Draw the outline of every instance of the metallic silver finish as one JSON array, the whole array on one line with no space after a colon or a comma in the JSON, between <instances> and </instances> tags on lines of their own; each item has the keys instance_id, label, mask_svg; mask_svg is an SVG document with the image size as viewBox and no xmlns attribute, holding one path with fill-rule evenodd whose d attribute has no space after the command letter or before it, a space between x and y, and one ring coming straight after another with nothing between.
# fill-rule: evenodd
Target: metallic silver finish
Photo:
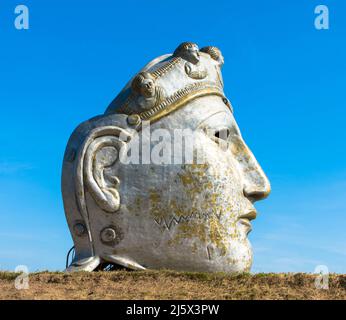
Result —
<instances>
[{"instance_id":1,"label":"metallic silver finish","mask_svg":"<svg viewBox=\"0 0 346 320\"><path fill-rule=\"evenodd\" d=\"M65 212L75 246L75 257L67 271L93 270L106 261L136 270L165 268L184 271L233 272L249 271L252 263L252 249L247 237L251 229L251 221L256 218L255 202L269 196L271 184L243 139L234 117L232 107L224 93L221 69L224 61L220 50L214 47L205 47L200 52L194 43L182 43L173 54L156 58L141 70L125 87L109 106L104 115L95 117L79 125L69 139L63 163L62 188ZM178 132L193 132L193 143L184 142ZM179 153L175 152L184 144L184 162L177 161ZM190 154L204 161L186 161ZM86 229L81 232L80 222ZM138 163L134 160L138 150ZM150 128L145 124L150 120Z\"/></svg>"},{"instance_id":2,"label":"metallic silver finish","mask_svg":"<svg viewBox=\"0 0 346 320\"><path fill-rule=\"evenodd\" d=\"M84 224L82 223L77 222L74 226L73 229L74 234L75 234L80 237L86 235L86 232L87 230Z\"/></svg>"}]
</instances>

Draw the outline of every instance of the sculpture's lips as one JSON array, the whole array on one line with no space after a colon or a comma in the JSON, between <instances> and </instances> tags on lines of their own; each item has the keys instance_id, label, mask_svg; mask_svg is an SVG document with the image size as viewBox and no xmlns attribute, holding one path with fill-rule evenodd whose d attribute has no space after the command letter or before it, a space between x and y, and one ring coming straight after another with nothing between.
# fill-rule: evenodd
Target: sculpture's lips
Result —
<instances>
[{"instance_id":1,"label":"sculpture's lips","mask_svg":"<svg viewBox=\"0 0 346 320\"><path fill-rule=\"evenodd\" d=\"M252 226L250 222L250 221L255 219L257 215L256 209L255 211L254 209L245 214L240 216L239 217L238 219L240 223L244 225L248 228L247 230L247 234L252 230Z\"/></svg>"},{"instance_id":2,"label":"sculpture's lips","mask_svg":"<svg viewBox=\"0 0 346 320\"><path fill-rule=\"evenodd\" d=\"M250 221L255 219L257 215L257 211L254 209L250 211L243 215L239 216L238 220L239 219L246 219Z\"/></svg>"}]
</instances>

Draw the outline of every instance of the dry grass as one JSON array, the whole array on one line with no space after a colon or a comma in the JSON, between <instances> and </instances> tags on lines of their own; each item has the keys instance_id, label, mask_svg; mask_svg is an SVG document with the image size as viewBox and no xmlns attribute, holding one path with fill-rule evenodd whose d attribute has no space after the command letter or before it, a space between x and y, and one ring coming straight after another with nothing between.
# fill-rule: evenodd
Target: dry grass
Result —
<instances>
[{"instance_id":1,"label":"dry grass","mask_svg":"<svg viewBox=\"0 0 346 320\"><path fill-rule=\"evenodd\" d=\"M168 271L154 271L134 272L121 270L121 271L67 274L54 272L43 272L30 274L29 282L30 288L26 290L15 290L14 281L18 274L6 272L0 272L0 299L293 299L346 299L346 275L330 275L329 282L329 290L316 289L314 284L316 276L308 274L257 274L253 275L247 274L230 275L219 273L214 274L200 273L192 273Z\"/></svg>"}]
</instances>

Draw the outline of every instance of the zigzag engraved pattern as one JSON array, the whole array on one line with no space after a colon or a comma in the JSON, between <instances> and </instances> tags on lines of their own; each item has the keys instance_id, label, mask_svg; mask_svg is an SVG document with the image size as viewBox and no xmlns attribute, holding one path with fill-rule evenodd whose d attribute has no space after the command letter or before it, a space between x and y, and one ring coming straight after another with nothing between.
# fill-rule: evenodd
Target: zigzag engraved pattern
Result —
<instances>
[{"instance_id":1,"label":"zigzag engraved pattern","mask_svg":"<svg viewBox=\"0 0 346 320\"><path fill-rule=\"evenodd\" d=\"M169 219L163 218L156 219L154 218L155 223L161 227L162 227L169 231L172 227L173 226L183 222L187 222L195 218L198 219L202 219L207 220L208 218L209 220L212 215L216 216L219 221L221 217L221 213L214 214L198 213L193 213L189 215L183 215L178 217L174 216Z\"/></svg>"}]
</instances>

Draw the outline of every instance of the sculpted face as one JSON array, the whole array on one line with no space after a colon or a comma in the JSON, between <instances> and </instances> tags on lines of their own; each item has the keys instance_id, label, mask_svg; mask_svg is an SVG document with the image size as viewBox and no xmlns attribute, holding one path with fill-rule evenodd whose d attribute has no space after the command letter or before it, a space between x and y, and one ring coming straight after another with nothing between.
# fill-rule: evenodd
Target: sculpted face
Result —
<instances>
[{"instance_id":1,"label":"sculpted face","mask_svg":"<svg viewBox=\"0 0 346 320\"><path fill-rule=\"evenodd\" d=\"M140 250L135 249L131 256L137 256L136 261L145 266L152 264L153 256L158 267L188 270L213 271L240 271L249 270L252 262L252 251L247 236L251 229L251 220L256 219L256 211L252 203L267 196L270 191L269 182L242 138L233 115L220 98L211 96L196 99L182 109L150 126L151 135L158 130L164 130L170 134L162 135L165 146L161 145L161 151L180 146L182 141L173 134L178 129L190 129L194 134L194 145L186 145L185 149L193 148L193 152L202 158L201 163L183 164L152 164L124 165L120 171L123 188L121 193L126 194L124 206L136 222L129 228L134 228L130 233L136 233L137 227L141 230ZM150 144L152 157L158 145L156 140ZM126 245L126 251L130 246Z\"/></svg>"},{"instance_id":2,"label":"sculpted face","mask_svg":"<svg viewBox=\"0 0 346 320\"><path fill-rule=\"evenodd\" d=\"M193 64L197 64L200 60L200 56L199 49L197 45L193 43L185 42L187 43L183 43L176 49L175 53L176 55L181 57Z\"/></svg>"},{"instance_id":3,"label":"sculpted face","mask_svg":"<svg viewBox=\"0 0 346 320\"><path fill-rule=\"evenodd\" d=\"M188 49L188 55L191 56L192 60L191 62L195 63L199 62L199 56L200 58L198 48L199 47L193 46Z\"/></svg>"},{"instance_id":4,"label":"sculpted face","mask_svg":"<svg viewBox=\"0 0 346 320\"><path fill-rule=\"evenodd\" d=\"M144 79L141 85L140 92L144 97L152 97L154 94L154 89L155 91L154 85L155 87L153 80L151 79Z\"/></svg>"},{"instance_id":5,"label":"sculpted face","mask_svg":"<svg viewBox=\"0 0 346 320\"><path fill-rule=\"evenodd\" d=\"M251 229L251 221L256 218L255 202L264 198L270 193L270 183L242 137L230 105L223 92L223 83L220 69L223 63L222 53L215 47L203 47L200 52L195 44L183 43L178 47L173 55L163 56L152 61L128 84L103 115L82 123L72 135L65 153L62 182L65 211L75 246L76 255L68 270L85 270L92 271L104 263L110 263L134 269L158 269L163 268L188 271L227 272L249 271L252 263L252 249L247 237ZM198 58L198 68L185 68L191 61Z\"/></svg>"}]
</instances>

